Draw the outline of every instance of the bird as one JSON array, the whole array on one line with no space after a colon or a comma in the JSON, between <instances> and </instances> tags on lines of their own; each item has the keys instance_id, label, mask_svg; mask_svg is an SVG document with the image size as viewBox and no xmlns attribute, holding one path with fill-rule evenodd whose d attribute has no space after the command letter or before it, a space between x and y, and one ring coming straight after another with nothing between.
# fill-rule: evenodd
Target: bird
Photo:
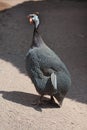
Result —
<instances>
[{"instance_id":1,"label":"bird","mask_svg":"<svg viewBox=\"0 0 87 130\"><path fill-rule=\"evenodd\" d=\"M41 104L43 102L42 100L45 95L49 95L50 96L50 100L49 100L51 103L55 101L56 100L59 107L61 107L64 99L68 91L71 86L71 77L70 73L67 68L63 62L55 52L50 48L47 45L42 38L39 32L40 20L38 11L34 13L28 14L28 16L27 17L29 22L33 25L34 29L33 33L32 42L30 47L26 55L26 70L28 74L28 75L33 83L36 89L36 90L40 96L40 99L39 99L37 104Z\"/></svg>"}]
</instances>

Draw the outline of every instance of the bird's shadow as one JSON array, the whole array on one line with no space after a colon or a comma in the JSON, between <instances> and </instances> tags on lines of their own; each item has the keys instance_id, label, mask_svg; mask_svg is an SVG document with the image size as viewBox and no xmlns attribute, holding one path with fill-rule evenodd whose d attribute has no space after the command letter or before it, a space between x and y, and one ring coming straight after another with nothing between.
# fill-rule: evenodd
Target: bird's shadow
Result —
<instances>
[{"instance_id":1,"label":"bird's shadow","mask_svg":"<svg viewBox=\"0 0 87 130\"><path fill-rule=\"evenodd\" d=\"M45 97L43 98L44 104L40 105L35 105L34 106L33 101L39 100L40 96L38 95L33 94L24 92L14 91L0 91L0 94L2 94L2 97L7 100L13 102L23 105L29 107L31 107L38 111L42 112L42 108L45 108L43 109L48 108L59 108L58 104L56 102L52 104L48 102L49 100L49 98Z\"/></svg>"}]
</instances>

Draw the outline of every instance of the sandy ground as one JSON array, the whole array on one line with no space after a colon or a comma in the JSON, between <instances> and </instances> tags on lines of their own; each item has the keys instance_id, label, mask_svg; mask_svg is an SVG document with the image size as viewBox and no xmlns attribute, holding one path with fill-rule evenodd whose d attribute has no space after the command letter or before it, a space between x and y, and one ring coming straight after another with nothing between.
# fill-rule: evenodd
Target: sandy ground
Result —
<instances>
[{"instance_id":1,"label":"sandy ground","mask_svg":"<svg viewBox=\"0 0 87 130\"><path fill-rule=\"evenodd\" d=\"M31 1L23 2L23 0L16 1L18 2L15 4L11 4L12 8L5 10L1 10L9 7L5 7L1 9L0 14L0 130L87 130L87 2L76 1L72 2L66 1L59 2L56 0L39 1L35 2L36 1ZM71 74L72 78L72 86L65 99L62 108L58 108L48 105L36 107L30 104L37 98L40 98L34 87L31 81L28 77L26 73L25 66L25 56L28 49L31 43L33 30L33 27L29 25L28 21L26 18L27 14L35 11L39 11L41 16L41 22L40 31L42 36L44 40L61 58L67 66ZM3 0L8 6L10 0ZM18 4L21 1L23 3Z\"/></svg>"}]
</instances>

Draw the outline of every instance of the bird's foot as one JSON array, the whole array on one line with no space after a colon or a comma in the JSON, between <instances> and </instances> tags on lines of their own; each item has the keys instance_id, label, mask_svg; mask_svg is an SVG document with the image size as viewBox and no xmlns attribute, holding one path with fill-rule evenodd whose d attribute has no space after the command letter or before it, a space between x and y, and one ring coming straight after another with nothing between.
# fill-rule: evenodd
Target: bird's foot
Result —
<instances>
[{"instance_id":1,"label":"bird's foot","mask_svg":"<svg viewBox=\"0 0 87 130\"><path fill-rule=\"evenodd\" d=\"M31 105L33 105L37 107L40 106L52 106L53 107L60 108L62 104L61 103L57 104L54 99L52 95L50 100L42 100L43 96L41 96L40 99L35 100Z\"/></svg>"},{"instance_id":2,"label":"bird's foot","mask_svg":"<svg viewBox=\"0 0 87 130\"><path fill-rule=\"evenodd\" d=\"M62 104L61 100L59 103L59 107L61 108Z\"/></svg>"},{"instance_id":3,"label":"bird's foot","mask_svg":"<svg viewBox=\"0 0 87 130\"><path fill-rule=\"evenodd\" d=\"M52 95L49 101L51 103L55 103L55 101Z\"/></svg>"},{"instance_id":4,"label":"bird's foot","mask_svg":"<svg viewBox=\"0 0 87 130\"><path fill-rule=\"evenodd\" d=\"M59 107L59 106L55 101L52 95L49 101L48 99L47 105L54 107Z\"/></svg>"}]
</instances>

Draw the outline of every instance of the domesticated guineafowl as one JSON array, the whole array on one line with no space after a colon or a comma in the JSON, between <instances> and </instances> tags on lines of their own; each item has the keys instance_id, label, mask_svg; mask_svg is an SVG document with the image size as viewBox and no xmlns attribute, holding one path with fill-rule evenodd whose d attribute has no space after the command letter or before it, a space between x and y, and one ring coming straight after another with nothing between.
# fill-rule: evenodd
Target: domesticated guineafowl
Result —
<instances>
[{"instance_id":1,"label":"domesticated guineafowl","mask_svg":"<svg viewBox=\"0 0 87 130\"><path fill-rule=\"evenodd\" d=\"M42 100L41 100L44 95L50 95L51 99L52 102L54 100L53 96L54 97L57 99L58 103L59 106L61 107L63 100L69 89L71 85L71 80L69 72L64 64L60 59L55 53L55 52L50 49L45 43L41 37L38 31L40 20L39 22L39 18L38 14L31 14L27 16L30 23L34 25L33 39L32 42L31 46L26 56L26 69L28 73L29 76L34 84L37 91L41 96L40 101L39 99L40 103Z\"/></svg>"}]
</instances>

